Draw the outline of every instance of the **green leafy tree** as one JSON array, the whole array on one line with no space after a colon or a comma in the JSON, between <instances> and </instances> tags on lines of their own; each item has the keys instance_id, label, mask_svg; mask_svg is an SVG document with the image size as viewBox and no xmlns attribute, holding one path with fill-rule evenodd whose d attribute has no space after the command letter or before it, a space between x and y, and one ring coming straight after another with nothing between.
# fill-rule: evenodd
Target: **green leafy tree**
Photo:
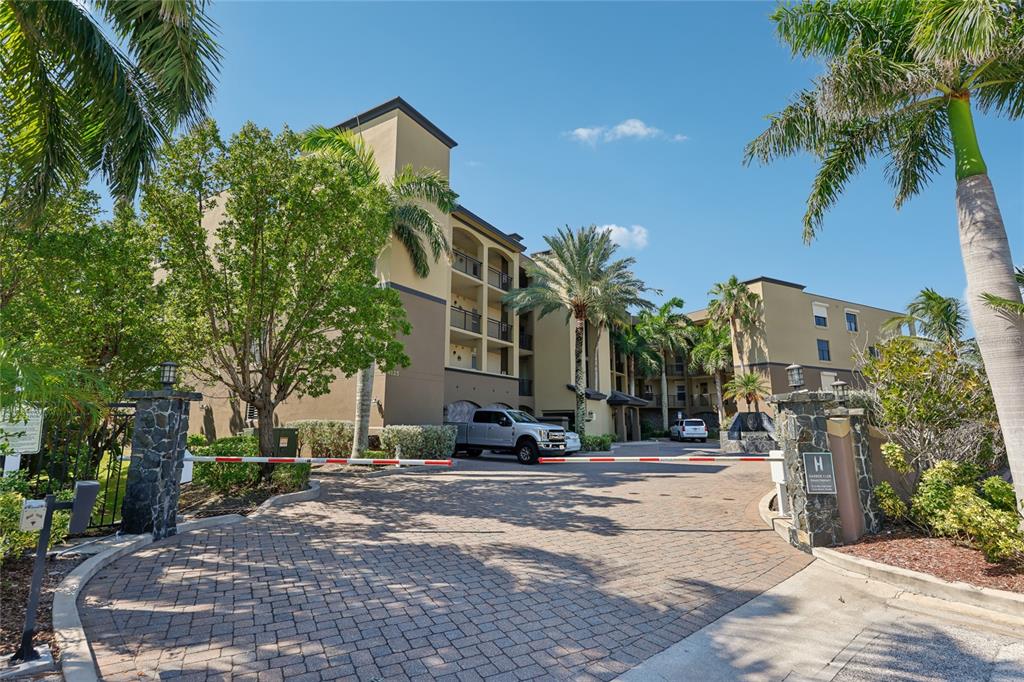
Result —
<instances>
[{"instance_id":1,"label":"green leafy tree","mask_svg":"<svg viewBox=\"0 0 1024 682\"><path fill-rule=\"evenodd\" d=\"M332 160L300 155L300 136L286 129L276 136L249 123L225 143L213 122L207 122L165 149L152 182L145 187L142 200L144 219L153 231L167 238L160 256L168 274L166 285L174 325L171 340L185 366L200 380L224 386L257 410L260 452L271 454L275 407L290 396L325 395L338 372L350 375L374 362L386 370L408 361L396 336L410 332L397 292L378 286L374 270L377 256L391 232L390 205L384 189L359 182Z\"/></svg>"},{"instance_id":2,"label":"green leafy tree","mask_svg":"<svg viewBox=\"0 0 1024 682\"><path fill-rule=\"evenodd\" d=\"M669 429L667 368L670 358L679 352L686 352L691 321L686 315L676 310L683 307L684 302L681 298L673 297L654 311L644 311L638 316L637 329L646 342L657 354L661 378L662 414L662 429L666 431Z\"/></svg>"},{"instance_id":3,"label":"green leafy tree","mask_svg":"<svg viewBox=\"0 0 1024 682\"><path fill-rule=\"evenodd\" d=\"M729 399L745 401L749 412L752 402L755 408L755 412L760 412L760 399L766 397L769 393L769 386L764 376L758 372L750 372L736 375L724 385L724 396Z\"/></svg>"},{"instance_id":4,"label":"green leafy tree","mask_svg":"<svg viewBox=\"0 0 1024 682\"><path fill-rule=\"evenodd\" d=\"M504 296L504 301L517 311L536 310L541 318L557 310L566 311L567 323L572 320L574 335L576 411L575 428L581 436L585 435L586 419L585 331L587 322L600 326L628 317L627 310L650 305L643 297L647 289L631 270L636 261L632 258L613 259L617 249L608 232L591 226L574 230L569 228L559 229L556 235L544 237L549 250L536 254L524 267L530 282L527 287L513 290Z\"/></svg>"},{"instance_id":5,"label":"green leafy tree","mask_svg":"<svg viewBox=\"0 0 1024 682\"><path fill-rule=\"evenodd\" d=\"M799 56L821 60L825 69L812 88L801 91L785 109L770 117L769 128L748 145L745 159L765 162L807 151L821 164L812 186L803 223L805 240L812 241L828 209L836 202L852 177L874 156L885 158L887 178L894 189L896 208L923 190L952 156L957 183L956 200L961 248L968 285L967 302L1005 433L1008 456L1018 498L1024 498L1024 370L1024 319L985 306L983 292L1016 304L1023 300L1015 282L1007 235L975 130L972 110L1018 119L1024 114L1024 50L1024 11L1019 3L954 0L837 1L809 0L793 5L780 5L773 15L778 36Z\"/></svg>"},{"instance_id":6,"label":"green leafy tree","mask_svg":"<svg viewBox=\"0 0 1024 682\"><path fill-rule=\"evenodd\" d=\"M929 287L919 293L908 306L904 315L895 316L886 321L882 328L892 331L899 331L904 325L914 327L922 338L931 344L936 344L953 353L958 353L962 345L962 338L968 322L966 313L960 300L954 297L945 297Z\"/></svg>"},{"instance_id":7,"label":"green leafy tree","mask_svg":"<svg viewBox=\"0 0 1024 682\"><path fill-rule=\"evenodd\" d=\"M416 275L424 278L429 275L431 264L438 262L442 255L450 255L451 249L443 226L423 204L431 206L443 214L450 214L457 206L458 195L451 189L446 178L436 170L422 169L418 171L407 165L389 182L383 181L371 150L359 136L350 131L314 126L303 134L302 147L305 152L331 159L341 164L354 180L367 186L382 188L389 205L392 235L402 244L412 263ZM368 448L369 426L375 367L371 364L357 372L357 385L355 431L352 446L352 457L360 457Z\"/></svg>"},{"instance_id":8,"label":"green leafy tree","mask_svg":"<svg viewBox=\"0 0 1024 682\"><path fill-rule=\"evenodd\" d=\"M690 360L693 367L713 376L715 383L717 407L720 427L724 428L726 420L723 397L723 374L733 366L731 334L728 327L709 320L706 324L693 327L691 334Z\"/></svg>"},{"instance_id":9,"label":"green leafy tree","mask_svg":"<svg viewBox=\"0 0 1024 682\"><path fill-rule=\"evenodd\" d=\"M215 26L205 12L206 0L183 0L179 2L123 2L116 0L95 0L91 2L8 0L0 4L0 136L10 144L20 174L18 207L37 218L54 190L76 186L90 171L101 169L116 197L127 200L133 197L141 179L148 175L159 147L178 125L199 121L212 97L219 54L213 35Z\"/></svg>"},{"instance_id":10,"label":"green leafy tree","mask_svg":"<svg viewBox=\"0 0 1024 682\"><path fill-rule=\"evenodd\" d=\"M744 335L755 331L760 321L759 313L761 301L760 296L732 274L727 281L715 284L709 291L708 315L713 322L719 325L728 325L740 355L739 361L741 372L746 371L743 359L743 343Z\"/></svg>"},{"instance_id":11,"label":"green leafy tree","mask_svg":"<svg viewBox=\"0 0 1024 682\"><path fill-rule=\"evenodd\" d=\"M660 366L657 352L648 345L646 340L633 323L613 328L612 339L614 347L625 356L626 362L628 389L630 395L636 395L636 376L650 376L657 372Z\"/></svg>"}]
</instances>

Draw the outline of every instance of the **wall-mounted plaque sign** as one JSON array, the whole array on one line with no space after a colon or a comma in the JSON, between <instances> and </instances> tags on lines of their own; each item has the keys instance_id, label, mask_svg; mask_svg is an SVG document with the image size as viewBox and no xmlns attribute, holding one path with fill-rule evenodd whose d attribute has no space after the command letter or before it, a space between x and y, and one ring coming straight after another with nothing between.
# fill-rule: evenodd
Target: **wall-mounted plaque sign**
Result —
<instances>
[{"instance_id":1,"label":"wall-mounted plaque sign","mask_svg":"<svg viewBox=\"0 0 1024 682\"><path fill-rule=\"evenodd\" d=\"M835 471L832 454L828 452L802 452L805 473L806 493L811 494L828 494L833 495L837 494Z\"/></svg>"}]
</instances>

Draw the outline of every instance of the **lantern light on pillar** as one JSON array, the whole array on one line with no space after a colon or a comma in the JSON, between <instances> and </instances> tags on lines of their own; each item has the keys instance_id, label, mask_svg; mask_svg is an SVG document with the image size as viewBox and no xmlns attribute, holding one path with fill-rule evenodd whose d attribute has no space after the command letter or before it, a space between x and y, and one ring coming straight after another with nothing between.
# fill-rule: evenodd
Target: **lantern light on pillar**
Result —
<instances>
[{"instance_id":1,"label":"lantern light on pillar","mask_svg":"<svg viewBox=\"0 0 1024 682\"><path fill-rule=\"evenodd\" d=\"M172 361L166 361L160 364L160 379L161 383L165 389L172 389L177 380L177 376L178 364Z\"/></svg>"},{"instance_id":2,"label":"lantern light on pillar","mask_svg":"<svg viewBox=\"0 0 1024 682\"><path fill-rule=\"evenodd\" d=\"M838 380L832 384L832 389L837 401L844 404L849 398L849 385L846 381Z\"/></svg>"},{"instance_id":3,"label":"lantern light on pillar","mask_svg":"<svg viewBox=\"0 0 1024 682\"><path fill-rule=\"evenodd\" d=\"M794 389L798 389L804 385L803 368L800 364L792 364L786 368L789 386Z\"/></svg>"}]
</instances>

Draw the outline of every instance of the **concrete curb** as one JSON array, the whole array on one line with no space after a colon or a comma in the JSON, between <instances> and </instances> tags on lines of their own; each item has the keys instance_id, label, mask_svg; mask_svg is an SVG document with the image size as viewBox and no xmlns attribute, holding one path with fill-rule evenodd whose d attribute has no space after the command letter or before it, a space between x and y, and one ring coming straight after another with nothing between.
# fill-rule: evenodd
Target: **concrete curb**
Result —
<instances>
[{"instance_id":1,"label":"concrete curb","mask_svg":"<svg viewBox=\"0 0 1024 682\"><path fill-rule=\"evenodd\" d=\"M52 609L52 626L61 651L61 672L65 679L74 682L98 682L102 679L85 633L77 607L77 600L81 591L91 578L103 568L120 557L134 552L153 543L152 535L142 534L113 538L109 548L89 558L70 572L55 590ZM310 487L306 490L274 496L265 501L248 517L236 514L220 515L177 524L178 534L236 523L260 514L280 504L316 499L320 493L320 481L310 480Z\"/></svg>"},{"instance_id":2,"label":"concrete curb","mask_svg":"<svg viewBox=\"0 0 1024 682\"><path fill-rule=\"evenodd\" d=\"M1024 594L974 586L963 582L950 582L928 574L888 565L847 554L832 549L819 547L812 549L812 555L831 567L860 575L912 593L1019 617L1024 613ZM759 510L762 520L788 542L788 530L791 525L785 517L779 517L769 509L769 503L776 491L770 491L759 501Z\"/></svg>"},{"instance_id":3,"label":"concrete curb","mask_svg":"<svg viewBox=\"0 0 1024 682\"><path fill-rule=\"evenodd\" d=\"M879 563L826 548L814 548L811 554L831 566L868 577L914 593L1020 617L1024 612L1024 595L995 589L979 587L961 582L949 582L928 574Z\"/></svg>"}]
</instances>

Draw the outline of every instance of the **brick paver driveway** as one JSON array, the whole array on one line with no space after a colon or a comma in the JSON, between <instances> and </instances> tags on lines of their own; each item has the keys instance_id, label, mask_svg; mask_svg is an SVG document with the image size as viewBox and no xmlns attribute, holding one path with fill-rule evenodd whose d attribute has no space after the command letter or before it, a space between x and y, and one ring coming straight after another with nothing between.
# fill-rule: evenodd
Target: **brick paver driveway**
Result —
<instances>
[{"instance_id":1,"label":"brick paver driveway","mask_svg":"<svg viewBox=\"0 0 1024 682\"><path fill-rule=\"evenodd\" d=\"M186 678L282 680L361 679L610 679L783 580L807 564L809 558L787 546L757 519L756 500L769 486L767 465L558 465L527 467L497 459L460 463L454 472L411 473L359 479L326 477L320 500L292 505L236 525L183 534L116 561L90 581L79 602L85 627L106 680ZM643 450L663 454L675 445Z\"/></svg>"}]
</instances>

